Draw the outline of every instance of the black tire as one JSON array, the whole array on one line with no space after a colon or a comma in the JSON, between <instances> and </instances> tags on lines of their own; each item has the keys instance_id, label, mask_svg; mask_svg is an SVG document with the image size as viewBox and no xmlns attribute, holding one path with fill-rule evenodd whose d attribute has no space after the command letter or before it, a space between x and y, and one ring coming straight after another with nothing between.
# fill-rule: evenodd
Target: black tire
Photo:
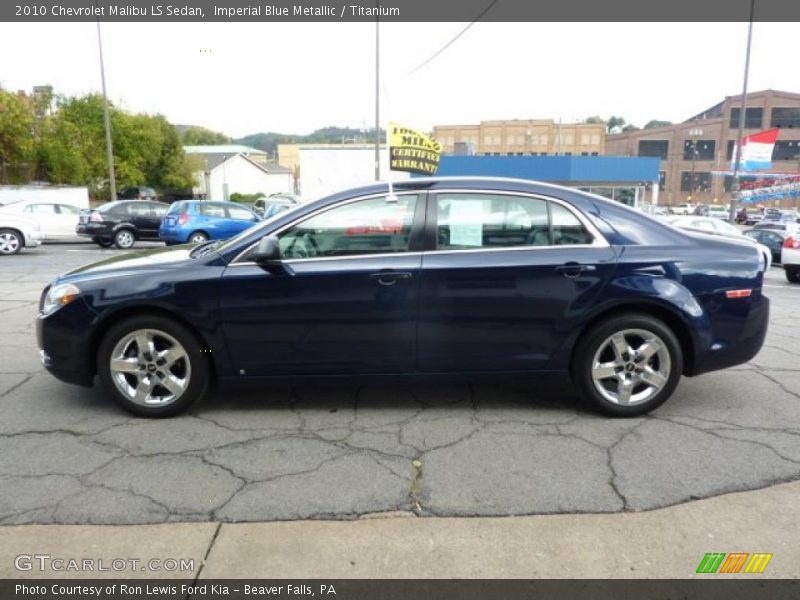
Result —
<instances>
[{"instance_id":1,"label":"black tire","mask_svg":"<svg viewBox=\"0 0 800 600\"><path fill-rule=\"evenodd\" d=\"M207 242L209 239L209 235L202 231L197 231L190 234L187 238L187 243L196 244L201 244Z\"/></svg>"},{"instance_id":2,"label":"black tire","mask_svg":"<svg viewBox=\"0 0 800 600\"><path fill-rule=\"evenodd\" d=\"M128 249L132 248L135 242L135 235L131 229L121 229L114 233L113 244L120 249Z\"/></svg>"},{"instance_id":3,"label":"black tire","mask_svg":"<svg viewBox=\"0 0 800 600\"><path fill-rule=\"evenodd\" d=\"M19 253L25 245L24 236L18 231L14 229L2 228L4 229L0 229L0 255L10 256Z\"/></svg>"},{"instance_id":4,"label":"black tire","mask_svg":"<svg viewBox=\"0 0 800 600\"><path fill-rule=\"evenodd\" d=\"M800 267L794 266L784 266L787 281L791 283L800 283Z\"/></svg>"},{"instance_id":5,"label":"black tire","mask_svg":"<svg viewBox=\"0 0 800 600\"><path fill-rule=\"evenodd\" d=\"M112 240L100 238L94 238L93 241L98 245L103 248L107 248L113 245L114 242Z\"/></svg>"},{"instance_id":6,"label":"black tire","mask_svg":"<svg viewBox=\"0 0 800 600\"><path fill-rule=\"evenodd\" d=\"M104 335L97 352L97 368L100 381L117 404L135 415L152 418L169 417L183 412L205 395L210 383L210 367L208 357L196 335L184 326L164 317L153 315L142 315L126 319L115 325ZM126 354L116 356L137 365L143 360L148 366L129 373L111 372L111 355L119 351L118 345L124 346L125 340L135 333L145 331L153 332L153 339L156 355L150 354L149 358L137 358L139 351L137 342L131 341ZM169 341L175 341L186 353L172 365L159 366L159 354L170 348ZM163 375L174 375L176 381L185 380L184 391L169 401L170 390L160 384L164 379ZM163 403L153 404L130 397L130 391L135 392L140 386L144 389L151 389L147 396L151 401L162 399ZM129 389L128 395L120 388Z\"/></svg>"},{"instance_id":7,"label":"black tire","mask_svg":"<svg viewBox=\"0 0 800 600\"><path fill-rule=\"evenodd\" d=\"M647 314L631 313L618 315L598 323L586 332L578 342L572 365L572 378L582 398L597 410L613 417L634 417L650 412L665 402L673 393L683 371L683 355L679 341L672 330L662 321ZM656 338L662 351L645 360L638 362L637 351L644 348L644 338L637 333L625 334L626 347L633 350L633 354L624 351L618 361L611 338L614 334L631 331L644 332ZM593 375L594 357L599 353L599 365L625 364L623 366L605 367L616 372L596 383ZM621 385L627 385L634 403L624 404L614 401L613 396L619 400L625 396ZM658 386L636 380L640 377L655 377L664 382ZM623 384L621 378L627 378L628 383ZM634 396L642 396L638 401Z\"/></svg>"}]
</instances>

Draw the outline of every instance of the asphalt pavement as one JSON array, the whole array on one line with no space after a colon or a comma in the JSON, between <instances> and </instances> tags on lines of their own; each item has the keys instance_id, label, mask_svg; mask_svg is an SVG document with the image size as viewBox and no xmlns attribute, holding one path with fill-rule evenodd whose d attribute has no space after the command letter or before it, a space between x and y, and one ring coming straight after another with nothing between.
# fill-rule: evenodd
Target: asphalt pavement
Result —
<instances>
[{"instance_id":1,"label":"asphalt pavement","mask_svg":"<svg viewBox=\"0 0 800 600\"><path fill-rule=\"evenodd\" d=\"M254 521L308 519L351 519L377 514L415 514L421 516L531 515L561 513L606 513L639 511L800 479L800 359L796 331L800 285L788 285L779 266L769 272L764 292L773 300L770 328L763 351L747 365L682 381L671 400L649 416L630 420L609 419L583 409L566 386L494 381L301 382L215 392L185 416L160 421L133 418L109 401L99 386L89 390L59 382L41 368L32 327L41 290L58 273L123 251L83 244L57 244L0 259L0 488L0 524L131 524L185 521Z\"/></svg>"}]
</instances>

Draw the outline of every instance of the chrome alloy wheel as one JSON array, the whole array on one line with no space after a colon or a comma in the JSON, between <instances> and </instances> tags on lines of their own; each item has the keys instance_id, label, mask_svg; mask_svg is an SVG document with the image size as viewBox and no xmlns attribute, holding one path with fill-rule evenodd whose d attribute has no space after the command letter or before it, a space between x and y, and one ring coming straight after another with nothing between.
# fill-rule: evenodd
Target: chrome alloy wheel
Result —
<instances>
[{"instance_id":1,"label":"chrome alloy wheel","mask_svg":"<svg viewBox=\"0 0 800 600\"><path fill-rule=\"evenodd\" d=\"M18 235L17 235L12 232L7 231L0 233L0 254L14 254L19 250L21 242Z\"/></svg>"},{"instance_id":2,"label":"chrome alloy wheel","mask_svg":"<svg viewBox=\"0 0 800 600\"><path fill-rule=\"evenodd\" d=\"M133 403L145 406L164 406L172 403L181 397L189 385L191 376L191 366L185 349L175 338L159 330L153 329L141 329L126 334L115 345L110 357L109 366L112 381L118 390Z\"/></svg>"},{"instance_id":3,"label":"chrome alloy wheel","mask_svg":"<svg viewBox=\"0 0 800 600\"><path fill-rule=\"evenodd\" d=\"M116 242L121 248L126 249L132 247L135 242L135 239L132 233L126 230L123 230L116 234L115 239Z\"/></svg>"},{"instance_id":4,"label":"chrome alloy wheel","mask_svg":"<svg viewBox=\"0 0 800 600\"><path fill-rule=\"evenodd\" d=\"M668 382L671 371L671 361L669 351L663 340L651 332L643 329L625 329L610 336L600 345L592 360L592 379L595 387L602 396L614 404L625 406L635 405L648 401L661 391Z\"/></svg>"}]
</instances>

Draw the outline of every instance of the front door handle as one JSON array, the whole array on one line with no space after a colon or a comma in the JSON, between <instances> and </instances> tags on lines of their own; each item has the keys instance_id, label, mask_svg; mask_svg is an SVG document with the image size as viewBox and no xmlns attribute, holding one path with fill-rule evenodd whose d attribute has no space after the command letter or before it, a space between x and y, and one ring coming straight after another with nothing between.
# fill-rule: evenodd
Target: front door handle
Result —
<instances>
[{"instance_id":1,"label":"front door handle","mask_svg":"<svg viewBox=\"0 0 800 600\"><path fill-rule=\"evenodd\" d=\"M394 285L397 281L402 280L409 279L412 277L412 273L408 272L390 271L384 271L382 272L374 273L370 275L371 278L377 280L379 284L386 286Z\"/></svg>"},{"instance_id":2,"label":"front door handle","mask_svg":"<svg viewBox=\"0 0 800 600\"><path fill-rule=\"evenodd\" d=\"M576 278L582 273L596 271L596 265L587 265L574 262L569 262L555 267L556 272L561 273L566 277L571 278Z\"/></svg>"}]
</instances>

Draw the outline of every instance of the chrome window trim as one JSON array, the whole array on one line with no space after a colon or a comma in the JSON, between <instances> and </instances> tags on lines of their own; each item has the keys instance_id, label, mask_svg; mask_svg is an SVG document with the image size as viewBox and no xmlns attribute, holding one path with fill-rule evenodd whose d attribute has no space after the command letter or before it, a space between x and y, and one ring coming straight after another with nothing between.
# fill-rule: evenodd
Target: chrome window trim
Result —
<instances>
[{"instance_id":1,"label":"chrome window trim","mask_svg":"<svg viewBox=\"0 0 800 600\"><path fill-rule=\"evenodd\" d=\"M353 259L360 258L376 258L397 256L491 252L502 252L586 248L608 248L610 244L595 226L579 211L569 203L557 198L541 194L503 190L446 189L428 191L435 201L436 196L444 194L476 194L517 196L553 202L560 205L572 213L594 238L591 244L548 245L536 246L514 246L494 248L455 249L443 250L430 250L422 252L403 252L350 255L341 256L298 258L281 261L286 264L300 262ZM387 196L387 193L378 193L350 199L346 201L322 208L304 216L302 220L294 221L275 231L270 235L278 235L298 223L322 213L357 201L373 199ZM252 261L238 262L240 258L258 244L257 240L241 252L232 260L229 266L252 266L258 264ZM420 196L424 193L419 190L406 190L396 195L415 195Z\"/></svg>"}]
</instances>

